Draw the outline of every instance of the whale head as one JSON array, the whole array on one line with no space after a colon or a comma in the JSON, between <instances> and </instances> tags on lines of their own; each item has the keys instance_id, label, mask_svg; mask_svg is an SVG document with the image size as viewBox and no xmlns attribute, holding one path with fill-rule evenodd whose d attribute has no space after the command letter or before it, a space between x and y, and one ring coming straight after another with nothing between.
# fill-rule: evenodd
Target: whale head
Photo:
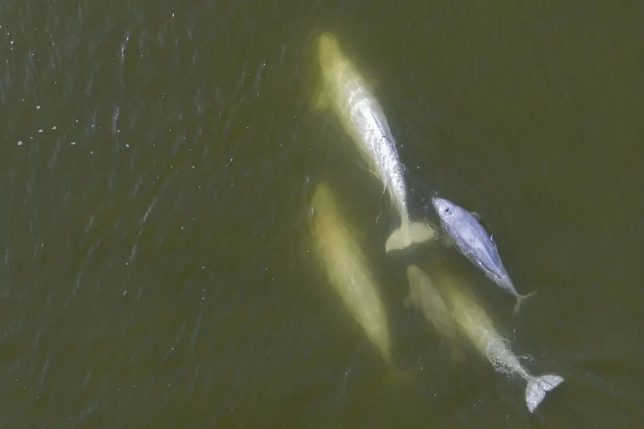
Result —
<instances>
[{"instance_id":1,"label":"whale head","mask_svg":"<svg viewBox=\"0 0 644 429\"><path fill-rule=\"evenodd\" d=\"M437 213L442 220L447 221L458 216L460 212L459 208L455 204L448 200L443 198L435 197L431 201L432 204Z\"/></svg>"},{"instance_id":2,"label":"whale head","mask_svg":"<svg viewBox=\"0 0 644 429\"><path fill-rule=\"evenodd\" d=\"M318 58L321 64L328 66L329 64L333 64L339 61L342 57L341 50L336 36L330 33L324 33L317 37Z\"/></svg>"}]
</instances>

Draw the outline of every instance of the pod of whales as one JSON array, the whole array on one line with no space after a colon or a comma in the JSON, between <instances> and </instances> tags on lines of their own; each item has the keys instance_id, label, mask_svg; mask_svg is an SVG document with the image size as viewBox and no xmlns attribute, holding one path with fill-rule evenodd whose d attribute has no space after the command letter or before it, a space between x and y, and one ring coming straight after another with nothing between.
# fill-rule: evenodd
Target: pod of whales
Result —
<instances>
[{"instance_id":1,"label":"pod of whales","mask_svg":"<svg viewBox=\"0 0 644 429\"><path fill-rule=\"evenodd\" d=\"M370 170L383 186L401 222L385 241L385 251L422 252L422 248L411 247L415 244L434 242L431 247L443 243L449 247L454 243L458 251L500 287L515 296L514 314L518 312L522 302L537 292L521 295L517 292L501 260L494 240L479 223L479 215L467 211L445 198L432 197L432 206L440 219L442 232L427 221L417 222L410 219L403 165L397 151L396 143L381 107L373 93L354 65L343 53L336 36L324 32L316 40L316 56L320 79L314 105L319 112L331 112L369 166ZM454 345L462 342L489 362L495 370L526 380L525 401L529 412L533 413L544 399L547 393L563 383L564 377L554 374L533 376L521 364L512 350L508 340L498 332L491 316L458 274L439 264L434 264L427 273L411 263L406 269L409 294L402 304L416 309L429 321L438 335ZM312 200L312 232L315 250L328 281L342 298L344 303L385 362L394 368L390 333L378 283L366 257L340 213L328 184L322 182L315 189ZM442 233L444 240L436 240Z\"/></svg>"}]
</instances>

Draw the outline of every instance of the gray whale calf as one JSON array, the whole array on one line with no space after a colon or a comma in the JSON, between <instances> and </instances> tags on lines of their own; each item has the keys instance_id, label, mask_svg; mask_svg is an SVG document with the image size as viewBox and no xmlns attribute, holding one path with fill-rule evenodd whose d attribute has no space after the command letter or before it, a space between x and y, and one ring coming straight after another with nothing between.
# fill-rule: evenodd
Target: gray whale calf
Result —
<instances>
[{"instance_id":1,"label":"gray whale calf","mask_svg":"<svg viewBox=\"0 0 644 429\"><path fill-rule=\"evenodd\" d=\"M473 214L444 198L434 197L431 201L441 221L442 228L453 240L459 251L476 266L484 272L487 277L500 287L515 297L517 301L514 310L514 315L518 312L522 303L531 296L536 295L536 291L526 295L520 295L516 290L502 262L494 240L480 224L478 220L478 215Z\"/></svg>"}]
</instances>

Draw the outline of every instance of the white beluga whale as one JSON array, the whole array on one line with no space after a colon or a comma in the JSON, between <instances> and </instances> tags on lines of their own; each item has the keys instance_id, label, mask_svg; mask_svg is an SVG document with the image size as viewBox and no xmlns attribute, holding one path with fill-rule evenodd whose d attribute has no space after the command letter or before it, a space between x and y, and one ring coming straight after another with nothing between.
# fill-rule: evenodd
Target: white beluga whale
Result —
<instances>
[{"instance_id":1,"label":"white beluga whale","mask_svg":"<svg viewBox=\"0 0 644 429\"><path fill-rule=\"evenodd\" d=\"M469 289L465 287L457 276L442 267L434 265L431 270L431 276L418 269L413 269L413 275L408 277L411 282L423 282L434 285L439 290L445 305L462 334L466 337L479 353L489 361L496 371L523 378L527 383L525 394L525 400L528 410L533 413L548 393L564 381L564 377L554 374L549 374L538 376L533 376L523 367L510 347L509 341L498 333L493 322L483 307ZM444 320L444 316L438 315L439 320ZM448 331L444 330L438 330L445 335ZM454 335L450 333L450 338Z\"/></svg>"},{"instance_id":2,"label":"white beluga whale","mask_svg":"<svg viewBox=\"0 0 644 429\"><path fill-rule=\"evenodd\" d=\"M520 295L516 290L511 279L502 262L494 239L481 225L478 220L479 216L464 209L445 198L433 197L431 201L440 219L442 228L451 239L445 241L448 245L454 243L460 252L476 266L484 272L487 277L500 287L515 297L517 301L514 310L514 315L518 312L522 303L537 292L535 291L526 295Z\"/></svg>"},{"instance_id":3,"label":"white beluga whale","mask_svg":"<svg viewBox=\"0 0 644 429\"><path fill-rule=\"evenodd\" d=\"M386 310L380 296L380 288L370 268L369 263L352 233L352 228L345 220L337 207L336 200L327 182L320 182L315 188L311 202L311 211L310 222L313 241L313 250L331 285L338 293L349 311L379 352L387 364L394 364Z\"/></svg>"},{"instance_id":4,"label":"white beluga whale","mask_svg":"<svg viewBox=\"0 0 644 429\"><path fill-rule=\"evenodd\" d=\"M336 203L336 199L329 185L325 182L320 182L315 187L311 201L311 208L309 217L313 251L320 266L326 275L326 279L341 298L346 308L363 331L388 367L383 380L386 382L407 383L413 380L413 371L401 369L394 361L393 351L386 308L381 296L380 285L368 259L362 250L355 229L343 216Z\"/></svg>"},{"instance_id":5,"label":"white beluga whale","mask_svg":"<svg viewBox=\"0 0 644 429\"><path fill-rule=\"evenodd\" d=\"M371 172L381 181L400 217L401 225L388 237L385 247L386 252L403 249L415 243L422 243L438 237L438 230L426 223L411 221L407 205L407 193L402 164L397 153L395 141L381 107L366 82L349 59L344 56L335 37L327 32L318 37L317 42L318 64L320 68L321 82L316 101L316 107L332 110L344 130L359 149Z\"/></svg>"},{"instance_id":6,"label":"white beluga whale","mask_svg":"<svg viewBox=\"0 0 644 429\"><path fill-rule=\"evenodd\" d=\"M403 302L406 307L416 307L426 319L432 323L436 331L446 338L452 340L458 338L459 332L458 327L444 301L440 293L429 277L420 268L415 265L409 265L406 270L407 277L410 289L409 295L405 298Z\"/></svg>"},{"instance_id":7,"label":"white beluga whale","mask_svg":"<svg viewBox=\"0 0 644 429\"><path fill-rule=\"evenodd\" d=\"M409 295L403 301L404 307L414 307L432 324L436 332L449 341L453 362L464 361L464 355L462 350L459 346L460 330L438 289L433 283L430 277L426 274L416 265L409 265L406 270L406 274L410 289Z\"/></svg>"}]
</instances>

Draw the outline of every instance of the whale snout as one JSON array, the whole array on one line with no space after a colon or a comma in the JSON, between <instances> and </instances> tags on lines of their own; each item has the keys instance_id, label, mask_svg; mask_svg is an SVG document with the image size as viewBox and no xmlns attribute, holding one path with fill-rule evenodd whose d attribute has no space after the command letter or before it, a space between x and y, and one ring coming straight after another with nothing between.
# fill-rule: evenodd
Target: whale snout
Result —
<instances>
[{"instance_id":1,"label":"whale snout","mask_svg":"<svg viewBox=\"0 0 644 429\"><path fill-rule=\"evenodd\" d=\"M436 197L435 197L431 199L431 202L433 206L438 213L443 213L447 211L448 212L451 207L451 204L446 200L442 198Z\"/></svg>"},{"instance_id":2,"label":"whale snout","mask_svg":"<svg viewBox=\"0 0 644 429\"><path fill-rule=\"evenodd\" d=\"M336 59L341 55L340 52L341 52L337 38L333 35L329 33L324 33L319 35L317 39L318 49L318 54L320 58L329 61Z\"/></svg>"}]
</instances>

